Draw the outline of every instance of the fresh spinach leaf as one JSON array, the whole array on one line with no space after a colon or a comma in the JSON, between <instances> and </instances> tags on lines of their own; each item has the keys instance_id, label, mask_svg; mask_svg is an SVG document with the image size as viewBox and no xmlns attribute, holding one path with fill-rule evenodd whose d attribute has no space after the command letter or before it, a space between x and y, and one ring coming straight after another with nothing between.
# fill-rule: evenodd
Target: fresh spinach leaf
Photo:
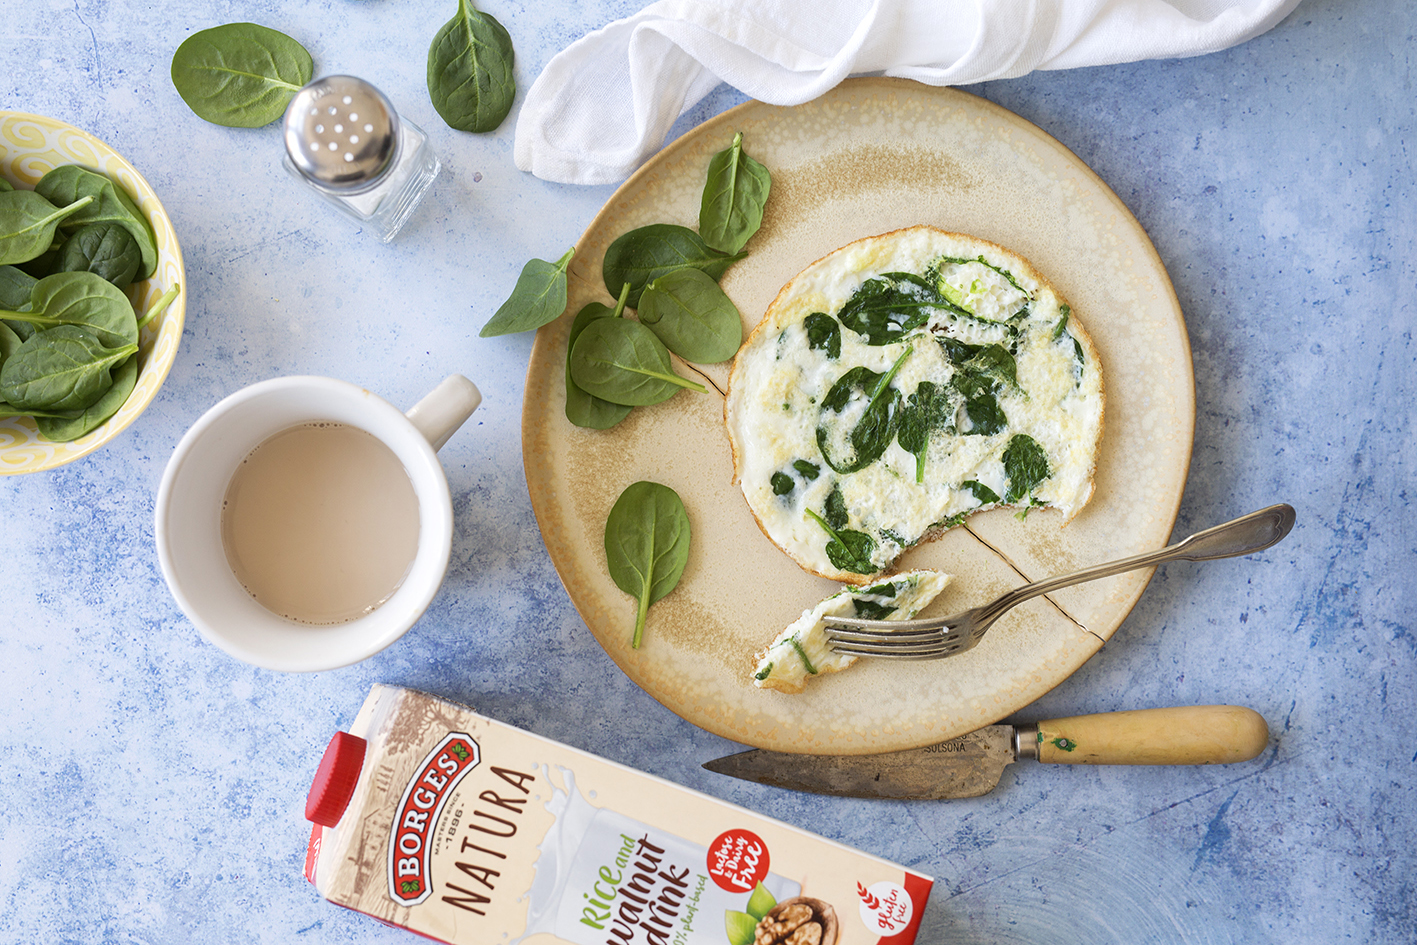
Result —
<instances>
[{"instance_id":1,"label":"fresh spinach leaf","mask_svg":"<svg viewBox=\"0 0 1417 945\"><path fill-rule=\"evenodd\" d=\"M912 273L892 272L866 280L853 294L838 314L841 324L860 335L868 345L879 346L899 341L909 332L925 324L929 319L931 310L951 307L935 288L923 278Z\"/></svg>"},{"instance_id":2,"label":"fresh spinach leaf","mask_svg":"<svg viewBox=\"0 0 1417 945\"><path fill-rule=\"evenodd\" d=\"M1000 503L1000 497L992 489L976 480L966 480L961 483L961 488L969 488L981 505L988 505Z\"/></svg>"},{"instance_id":3,"label":"fresh spinach leaf","mask_svg":"<svg viewBox=\"0 0 1417 945\"><path fill-rule=\"evenodd\" d=\"M624 283L632 285L627 305L637 309L643 289L652 281L672 271L689 268L699 269L717 281L734 262L746 257L745 251L727 255L711 248L693 230L673 224L652 224L627 232L619 237L607 248L602 265L602 275L608 292L615 295Z\"/></svg>"},{"instance_id":4,"label":"fresh spinach leaf","mask_svg":"<svg viewBox=\"0 0 1417 945\"><path fill-rule=\"evenodd\" d=\"M45 174L36 185L36 192L55 203L72 203L87 197L94 198L92 202L64 220L61 225L65 230L88 224L115 223L125 228L137 244L143 260L135 278L146 279L152 275L157 266L157 246L155 236L147 219L127 192L107 177L76 165L62 165Z\"/></svg>"},{"instance_id":5,"label":"fresh spinach leaf","mask_svg":"<svg viewBox=\"0 0 1417 945\"><path fill-rule=\"evenodd\" d=\"M699 234L707 245L723 253L736 254L760 228L771 185L771 177L766 167L749 156L742 148L742 133L738 132L728 149L718 153L710 160L705 188L702 195L699 219Z\"/></svg>"},{"instance_id":6,"label":"fresh spinach leaf","mask_svg":"<svg viewBox=\"0 0 1417 945\"><path fill-rule=\"evenodd\" d=\"M119 347L138 342L137 320L131 304L122 291L98 275L85 271L55 274L39 280L32 287L29 308L24 311L0 311L0 317L12 323L27 323L41 330L63 325L79 326L91 332L103 346Z\"/></svg>"},{"instance_id":7,"label":"fresh spinach leaf","mask_svg":"<svg viewBox=\"0 0 1417 945\"><path fill-rule=\"evenodd\" d=\"M870 560L876 546L875 541L865 533L832 527L825 519L808 509L805 513L818 523L829 535L829 540L825 548L829 561L841 571L857 574L871 574L878 570Z\"/></svg>"},{"instance_id":8,"label":"fresh spinach leaf","mask_svg":"<svg viewBox=\"0 0 1417 945\"><path fill-rule=\"evenodd\" d=\"M112 385L111 371L137 351L136 343L117 348L107 348L88 330L75 325L63 325L37 332L22 344L0 369L0 399L17 408L27 410L84 410L94 404Z\"/></svg>"},{"instance_id":9,"label":"fresh spinach leaf","mask_svg":"<svg viewBox=\"0 0 1417 945\"><path fill-rule=\"evenodd\" d=\"M15 190L14 189L13 185L6 179L0 176L0 192L7 192Z\"/></svg>"},{"instance_id":10,"label":"fresh spinach leaf","mask_svg":"<svg viewBox=\"0 0 1417 945\"><path fill-rule=\"evenodd\" d=\"M509 33L494 17L479 11L467 0L459 0L457 13L437 31L429 49L427 63L427 86L433 107L447 124L457 130L480 133L494 131L508 115L515 97L514 52Z\"/></svg>"},{"instance_id":11,"label":"fresh spinach leaf","mask_svg":"<svg viewBox=\"0 0 1417 945\"><path fill-rule=\"evenodd\" d=\"M180 44L171 62L171 77L176 90L193 112L208 122L230 127L261 127L281 118L291 98L313 78L313 61L308 51L297 41L283 33L252 23L232 23L196 32Z\"/></svg>"},{"instance_id":12,"label":"fresh spinach leaf","mask_svg":"<svg viewBox=\"0 0 1417 945\"><path fill-rule=\"evenodd\" d=\"M633 407L607 401L588 393L575 383L571 373L572 353L576 342L588 324L595 319L609 317L619 318L624 306L622 293L621 301L614 310L600 303L589 303L578 313L571 326L567 344L567 358L565 371L566 389L565 413L570 422L580 427L594 429L607 429L617 424L629 414Z\"/></svg>"},{"instance_id":13,"label":"fresh spinach leaf","mask_svg":"<svg viewBox=\"0 0 1417 945\"><path fill-rule=\"evenodd\" d=\"M169 287L137 321L137 328L139 332L168 308L180 291L180 283L175 283Z\"/></svg>"},{"instance_id":14,"label":"fresh spinach leaf","mask_svg":"<svg viewBox=\"0 0 1417 945\"><path fill-rule=\"evenodd\" d=\"M656 278L644 288L638 310L639 321L648 326L670 350L687 361L699 363L718 363L733 357L742 342L742 319L740 313L715 280L699 269L690 268L671 271Z\"/></svg>"},{"instance_id":15,"label":"fresh spinach leaf","mask_svg":"<svg viewBox=\"0 0 1417 945\"><path fill-rule=\"evenodd\" d=\"M0 193L0 266L30 262L50 250L55 241L55 234L60 223L78 213L94 201L92 196L76 200L60 201L57 205L40 192L26 190L14 190Z\"/></svg>"},{"instance_id":16,"label":"fresh spinach leaf","mask_svg":"<svg viewBox=\"0 0 1417 945\"><path fill-rule=\"evenodd\" d=\"M614 403L631 406L651 405L667 399L683 388L707 393L703 385L687 380L674 372L668 351L650 329L634 321L621 318L592 319L584 328L571 353L571 371L574 382L589 394Z\"/></svg>"},{"instance_id":17,"label":"fresh spinach leaf","mask_svg":"<svg viewBox=\"0 0 1417 945\"><path fill-rule=\"evenodd\" d=\"M57 415L31 414L41 435L54 442L70 442L88 434L111 418L122 406L133 392L139 375L138 358L130 358L112 372L113 385L89 407L71 418Z\"/></svg>"},{"instance_id":18,"label":"fresh spinach leaf","mask_svg":"<svg viewBox=\"0 0 1417 945\"><path fill-rule=\"evenodd\" d=\"M11 265L0 266L0 308L8 310L22 310L30 304L31 294L36 278Z\"/></svg>"},{"instance_id":19,"label":"fresh spinach leaf","mask_svg":"<svg viewBox=\"0 0 1417 945\"><path fill-rule=\"evenodd\" d=\"M24 340L4 322L0 322L0 369L3 369L3 364L20 346Z\"/></svg>"},{"instance_id":20,"label":"fresh spinach leaf","mask_svg":"<svg viewBox=\"0 0 1417 945\"><path fill-rule=\"evenodd\" d=\"M914 348L908 346L885 375L879 374L861 366L850 369L835 383L822 400L816 438L825 462L836 472L845 474L859 471L877 460L886 450L895 436L903 397L899 390L891 386L892 381ZM833 448L831 430L835 420L849 406L865 398L867 402L858 420L846 437L851 449L851 456L832 457Z\"/></svg>"},{"instance_id":21,"label":"fresh spinach leaf","mask_svg":"<svg viewBox=\"0 0 1417 945\"><path fill-rule=\"evenodd\" d=\"M88 271L98 275L118 288L123 288L132 282L142 264L142 255L137 243L125 227L111 223L88 224L78 228L65 241L60 249L54 272Z\"/></svg>"},{"instance_id":22,"label":"fresh spinach leaf","mask_svg":"<svg viewBox=\"0 0 1417 945\"><path fill-rule=\"evenodd\" d=\"M490 337L536 329L552 321L564 311L567 303L567 270L575 250L573 246L555 264L534 258L525 264L511 294L481 330L480 337Z\"/></svg>"},{"instance_id":23,"label":"fresh spinach leaf","mask_svg":"<svg viewBox=\"0 0 1417 945\"><path fill-rule=\"evenodd\" d=\"M690 544L690 523L683 502L674 490L657 483L642 481L630 485L616 501L607 518L604 539L609 573L616 586L639 601L631 648L640 647L648 607L666 595L677 585L688 559Z\"/></svg>"},{"instance_id":24,"label":"fresh spinach leaf","mask_svg":"<svg viewBox=\"0 0 1417 945\"><path fill-rule=\"evenodd\" d=\"M836 360L840 357L841 345L841 325L836 319L824 313L817 312L808 315L803 324L808 336L809 349L822 350L829 360Z\"/></svg>"},{"instance_id":25,"label":"fresh spinach leaf","mask_svg":"<svg viewBox=\"0 0 1417 945\"><path fill-rule=\"evenodd\" d=\"M956 407L948 388L930 381L921 381L908 399L901 411L897 440L902 448L916 457L916 483L923 483L925 464L931 433L952 428Z\"/></svg>"},{"instance_id":26,"label":"fresh spinach leaf","mask_svg":"<svg viewBox=\"0 0 1417 945\"><path fill-rule=\"evenodd\" d=\"M1005 473L1009 480L1005 501L1011 505L1029 496L1037 486L1051 474L1046 452L1033 438L1025 434L1017 434L1011 439L1002 456Z\"/></svg>"}]
</instances>

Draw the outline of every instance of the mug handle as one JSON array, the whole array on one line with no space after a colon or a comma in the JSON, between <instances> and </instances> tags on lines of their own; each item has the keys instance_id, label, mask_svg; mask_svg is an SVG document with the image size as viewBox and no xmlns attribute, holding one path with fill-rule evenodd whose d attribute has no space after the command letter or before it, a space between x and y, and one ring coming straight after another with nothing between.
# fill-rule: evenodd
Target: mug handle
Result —
<instances>
[{"instance_id":1,"label":"mug handle","mask_svg":"<svg viewBox=\"0 0 1417 945\"><path fill-rule=\"evenodd\" d=\"M481 397L479 390L471 381L462 375L455 374L446 378L405 414L408 419L429 442L435 451L439 450L470 416L480 403Z\"/></svg>"}]
</instances>

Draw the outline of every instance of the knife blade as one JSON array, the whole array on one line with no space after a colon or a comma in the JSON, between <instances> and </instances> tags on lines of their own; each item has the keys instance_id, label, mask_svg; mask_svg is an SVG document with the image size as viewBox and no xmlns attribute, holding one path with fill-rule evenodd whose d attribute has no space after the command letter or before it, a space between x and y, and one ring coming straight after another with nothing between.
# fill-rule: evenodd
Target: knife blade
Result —
<instances>
[{"instance_id":1,"label":"knife blade","mask_svg":"<svg viewBox=\"0 0 1417 945\"><path fill-rule=\"evenodd\" d=\"M1224 705L1157 708L1077 716L1018 725L997 724L924 748L872 755L807 755L755 749L715 759L701 765L707 770L780 788L850 797L901 799L938 799L978 797L994 789L1007 765L1022 758L1057 764L1177 765L1236 763L1254 758L1268 745L1268 728L1262 717L1248 708Z\"/></svg>"}]
</instances>

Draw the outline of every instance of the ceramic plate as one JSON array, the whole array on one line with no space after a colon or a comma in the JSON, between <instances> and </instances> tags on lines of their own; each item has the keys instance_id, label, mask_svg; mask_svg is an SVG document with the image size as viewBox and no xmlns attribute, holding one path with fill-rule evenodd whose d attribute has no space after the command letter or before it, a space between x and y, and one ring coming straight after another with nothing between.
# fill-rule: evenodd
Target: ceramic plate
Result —
<instances>
[{"instance_id":1,"label":"ceramic plate","mask_svg":"<svg viewBox=\"0 0 1417 945\"><path fill-rule=\"evenodd\" d=\"M638 409L610 431L579 430L564 417L564 368L570 317L589 301L612 302L600 276L603 253L614 238L637 226L664 221L695 227L708 160L742 131L746 150L770 168L774 181L763 227L721 282L751 329L782 285L812 261L857 238L921 223L987 238L1026 256L1070 300L1100 349L1106 386L1106 420L1094 498L1066 529L1055 512L1032 513L1022 522L1006 509L986 513L901 557L899 568L934 567L956 576L928 613L950 613L986 602L1012 586L1165 545L1174 522L1189 461L1194 420L1193 374L1186 331L1170 281L1145 233L1118 198L1066 148L1021 118L970 94L890 79L852 79L811 104L788 108L749 103L721 115L674 142L622 186L582 236L572 263L568 313L538 333L529 368L523 415L524 458L532 502L550 555L573 601L597 640L634 681L683 718L734 741L782 751L861 753L920 747L991 723L1034 701L1069 676L1115 632L1150 579L1147 570L1072 588L1023 604L997 623L973 650L939 662L899 663L866 660L793 696L756 689L750 680L754 657L782 628L838 586L803 572L761 534L736 484L722 413L728 364L700 370L712 393L683 392L659 406ZM642 648L630 649L636 602L616 588L606 571L602 526L622 489L642 478L672 486L687 504L693 536L691 558L678 587L650 609Z\"/></svg>"},{"instance_id":2,"label":"ceramic plate","mask_svg":"<svg viewBox=\"0 0 1417 945\"><path fill-rule=\"evenodd\" d=\"M171 222L151 186L133 166L113 149L87 132L53 119L28 114L0 111L0 174L17 188L31 189L43 175L58 165L77 164L106 175L127 191L147 217L155 232L159 261L154 275L127 290L137 312L142 313L172 285L186 285L182 257ZM143 330L140 340L140 372L133 394L110 420L73 443L53 443L41 437L31 418L0 418L0 475L14 475L50 469L81 458L109 442L138 417L156 395L172 365L181 338L185 312L186 293L181 290L169 307Z\"/></svg>"}]
</instances>

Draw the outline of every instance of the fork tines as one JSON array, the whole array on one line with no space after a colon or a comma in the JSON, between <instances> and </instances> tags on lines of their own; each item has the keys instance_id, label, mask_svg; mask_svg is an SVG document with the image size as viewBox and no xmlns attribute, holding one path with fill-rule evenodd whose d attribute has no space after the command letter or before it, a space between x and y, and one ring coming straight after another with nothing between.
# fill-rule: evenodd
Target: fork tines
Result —
<instances>
[{"instance_id":1,"label":"fork tines","mask_svg":"<svg viewBox=\"0 0 1417 945\"><path fill-rule=\"evenodd\" d=\"M859 627L855 619L842 618L826 621L824 628L829 646L836 653L900 659L931 659L954 655L972 647L977 640L960 631L938 626L914 627L902 620L900 629L875 626L880 622L873 622L871 627Z\"/></svg>"}]
</instances>

